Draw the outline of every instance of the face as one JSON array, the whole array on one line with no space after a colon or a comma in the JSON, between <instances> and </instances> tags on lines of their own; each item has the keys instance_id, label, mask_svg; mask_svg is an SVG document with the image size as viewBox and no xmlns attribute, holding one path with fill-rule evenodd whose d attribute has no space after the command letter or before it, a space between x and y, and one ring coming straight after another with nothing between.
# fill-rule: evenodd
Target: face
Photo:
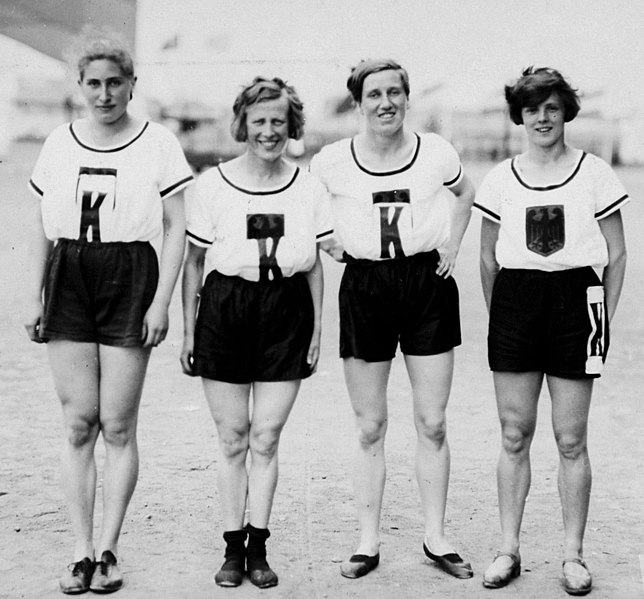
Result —
<instances>
[{"instance_id":1,"label":"face","mask_svg":"<svg viewBox=\"0 0 644 599\"><path fill-rule=\"evenodd\" d=\"M364 80L360 107L361 111L366 117L367 125L372 131L385 134L398 131L402 126L406 112L408 99L405 93L400 73L394 70L385 70L368 75Z\"/></svg>"},{"instance_id":2,"label":"face","mask_svg":"<svg viewBox=\"0 0 644 599\"><path fill-rule=\"evenodd\" d=\"M124 75L119 66L111 60L101 59L90 62L87 66L79 85L89 111L90 118L104 124L113 124L119 122L126 114L128 105L134 85L136 79L131 79Z\"/></svg>"},{"instance_id":3,"label":"face","mask_svg":"<svg viewBox=\"0 0 644 599\"><path fill-rule=\"evenodd\" d=\"M287 98L282 95L281 97L256 103L248 107L246 111L247 145L248 151L262 160L271 162L280 159L288 141L288 116L289 106Z\"/></svg>"},{"instance_id":4,"label":"face","mask_svg":"<svg viewBox=\"0 0 644 599\"><path fill-rule=\"evenodd\" d=\"M553 93L545 100L536 106L528 107L524 107L521 112L526 132L528 136L529 143L534 144L540 147L550 147L563 141L564 133L565 116L563 104L558 94Z\"/></svg>"}]
</instances>

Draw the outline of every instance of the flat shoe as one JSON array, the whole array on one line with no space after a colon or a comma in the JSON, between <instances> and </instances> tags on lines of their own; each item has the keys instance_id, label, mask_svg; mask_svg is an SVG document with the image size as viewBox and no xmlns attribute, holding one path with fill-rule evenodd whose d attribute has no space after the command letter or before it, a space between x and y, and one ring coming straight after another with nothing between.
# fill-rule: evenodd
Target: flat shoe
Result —
<instances>
[{"instance_id":1,"label":"flat shoe","mask_svg":"<svg viewBox=\"0 0 644 599\"><path fill-rule=\"evenodd\" d=\"M110 593L119 590L123 584L123 579L120 571L117 565L117 561L112 551L107 550L102 553L100 560L95 563L95 568L89 588L92 591L96 593Z\"/></svg>"},{"instance_id":2,"label":"flat shoe","mask_svg":"<svg viewBox=\"0 0 644 599\"><path fill-rule=\"evenodd\" d=\"M483 578L483 586L487 588L500 588L506 586L511 580L520 576L521 574L521 560L519 556L508 552L497 552L493 561L492 564L499 558L505 556L509 557L512 563L510 567L493 577L488 577L486 572Z\"/></svg>"},{"instance_id":3,"label":"flat shoe","mask_svg":"<svg viewBox=\"0 0 644 599\"><path fill-rule=\"evenodd\" d=\"M379 553L374 556L369 556L362 554L354 554L346 561L342 563L340 568L342 576L353 579L362 577L376 568L379 563Z\"/></svg>"},{"instance_id":4,"label":"flat shoe","mask_svg":"<svg viewBox=\"0 0 644 599\"><path fill-rule=\"evenodd\" d=\"M90 582L94 569L94 562L88 557L86 557L77 562L73 562L69 564L65 573L61 578L59 582L60 590L65 594L78 594L87 592L90 586Z\"/></svg>"},{"instance_id":5,"label":"flat shoe","mask_svg":"<svg viewBox=\"0 0 644 599\"><path fill-rule=\"evenodd\" d=\"M218 586L227 587L236 587L242 584L245 569L243 561L227 559L214 577L215 582Z\"/></svg>"},{"instance_id":6,"label":"flat shoe","mask_svg":"<svg viewBox=\"0 0 644 599\"><path fill-rule=\"evenodd\" d=\"M431 553L425 543L423 543L423 549L426 556L435 562L440 569L453 576L460 579L467 579L473 577L473 571L470 563L464 561L458 553L448 553L440 556Z\"/></svg>"},{"instance_id":7,"label":"flat shoe","mask_svg":"<svg viewBox=\"0 0 644 599\"><path fill-rule=\"evenodd\" d=\"M563 585L565 590L569 595L580 596L588 594L592 589L592 577L584 560L580 558L571 558L563 560ZM565 565L569 563L573 563L577 564L583 568L585 572L583 575L566 573Z\"/></svg>"}]
</instances>

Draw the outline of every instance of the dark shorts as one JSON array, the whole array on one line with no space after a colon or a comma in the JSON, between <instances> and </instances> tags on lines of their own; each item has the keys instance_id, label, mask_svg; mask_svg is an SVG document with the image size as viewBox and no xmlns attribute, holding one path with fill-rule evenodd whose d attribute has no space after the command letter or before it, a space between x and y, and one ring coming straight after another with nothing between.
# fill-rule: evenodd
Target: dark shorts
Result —
<instances>
[{"instance_id":1,"label":"dark shorts","mask_svg":"<svg viewBox=\"0 0 644 599\"><path fill-rule=\"evenodd\" d=\"M284 381L304 379L312 374L307 358L313 331L314 313L310 289L305 277L302 273L272 281L254 282L213 271L207 277L202 291L197 319L193 352L193 369L195 374L205 378L244 385L255 381Z\"/></svg>"},{"instance_id":2,"label":"dark shorts","mask_svg":"<svg viewBox=\"0 0 644 599\"><path fill-rule=\"evenodd\" d=\"M380 261L367 261L348 259L342 279L339 292L340 326L340 354L342 358L352 357L371 362L392 360L399 342L402 353L409 355L433 355L447 352L461 343L458 288L452 276L446 279L435 273L439 257L438 252L433 251L404 258Z\"/></svg>"},{"instance_id":3,"label":"dark shorts","mask_svg":"<svg viewBox=\"0 0 644 599\"><path fill-rule=\"evenodd\" d=\"M585 267L556 272L547 272L536 270L502 269L496 277L492 295L488 339L488 355L490 368L495 371L523 372L537 371L564 378L595 378L600 376L609 346L609 333L603 298L603 287L593 268Z\"/></svg>"},{"instance_id":4,"label":"dark shorts","mask_svg":"<svg viewBox=\"0 0 644 599\"><path fill-rule=\"evenodd\" d=\"M113 346L128 347L140 346L142 342L142 325L144 316L154 297L158 281L158 263L155 251L148 242L136 242L92 243L61 239L55 244L45 275L45 301L43 321L41 327L43 336L46 340L63 339L81 342L90 342Z\"/></svg>"}]
</instances>

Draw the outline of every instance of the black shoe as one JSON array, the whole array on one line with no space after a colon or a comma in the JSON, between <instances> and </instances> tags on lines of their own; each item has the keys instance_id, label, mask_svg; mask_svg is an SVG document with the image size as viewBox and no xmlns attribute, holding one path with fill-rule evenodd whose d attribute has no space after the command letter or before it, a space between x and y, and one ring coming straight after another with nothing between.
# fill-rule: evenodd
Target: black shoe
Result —
<instances>
[{"instance_id":1,"label":"black shoe","mask_svg":"<svg viewBox=\"0 0 644 599\"><path fill-rule=\"evenodd\" d=\"M260 588L268 588L278 585L278 575L271 569L266 560L266 550L265 543L271 534L268 529L260 529L248 524L245 529L248 533L249 537L246 552L246 567L251 583Z\"/></svg>"},{"instance_id":2,"label":"black shoe","mask_svg":"<svg viewBox=\"0 0 644 599\"><path fill-rule=\"evenodd\" d=\"M340 568L342 576L354 579L364 576L376 568L379 564L379 553L373 556L369 556L362 554L354 554L346 561L342 563Z\"/></svg>"},{"instance_id":3,"label":"black shoe","mask_svg":"<svg viewBox=\"0 0 644 599\"><path fill-rule=\"evenodd\" d=\"M79 594L87 592L90 587L90 583L94 569L94 562L88 556L77 562L73 562L69 564L66 571L59 581L60 590L65 594Z\"/></svg>"},{"instance_id":4,"label":"black shoe","mask_svg":"<svg viewBox=\"0 0 644 599\"><path fill-rule=\"evenodd\" d=\"M431 553L425 543L423 543L423 548L425 555L436 563L438 567L450 575L460 579L467 579L473 577L473 571L469 562L465 562L458 553L448 553L440 556Z\"/></svg>"},{"instance_id":5,"label":"black shoe","mask_svg":"<svg viewBox=\"0 0 644 599\"><path fill-rule=\"evenodd\" d=\"M112 551L107 550L102 553L100 560L95 563L95 569L89 586L90 590L96 593L110 593L119 590L123 584L123 578L117 564L117 560Z\"/></svg>"},{"instance_id":6,"label":"black shoe","mask_svg":"<svg viewBox=\"0 0 644 599\"><path fill-rule=\"evenodd\" d=\"M217 585L224 587L237 587L242 583L245 570L246 552L245 541L248 533L245 530L223 532L223 537L226 542L225 560L219 571L215 575L214 579Z\"/></svg>"}]
</instances>

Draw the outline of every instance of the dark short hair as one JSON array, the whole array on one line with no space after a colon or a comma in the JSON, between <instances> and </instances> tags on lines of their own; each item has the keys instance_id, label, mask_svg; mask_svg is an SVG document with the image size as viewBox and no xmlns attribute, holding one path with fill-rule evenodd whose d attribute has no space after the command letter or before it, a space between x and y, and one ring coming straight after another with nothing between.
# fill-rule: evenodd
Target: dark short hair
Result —
<instances>
[{"instance_id":1,"label":"dark short hair","mask_svg":"<svg viewBox=\"0 0 644 599\"><path fill-rule=\"evenodd\" d=\"M276 77L271 79L256 76L252 83L244 87L235 100L233 106L234 116L231 125L231 132L234 139L239 142L245 142L248 138L247 125L246 121L247 111L250 106L260 102L277 99L283 96L288 100L288 138L300 139L303 134L305 120L303 110L303 104L294 88L281 79Z\"/></svg>"},{"instance_id":2,"label":"dark short hair","mask_svg":"<svg viewBox=\"0 0 644 599\"><path fill-rule=\"evenodd\" d=\"M542 67L536 68L531 66L524 70L521 76L514 84L505 86L505 96L509 109L510 117L513 123L519 125L523 124L522 109L526 107L534 107L547 99L551 94L556 93L563 103L564 117L564 122L570 122L576 117L580 109L580 101L577 92L564 78L559 71L551 68Z\"/></svg>"},{"instance_id":3,"label":"dark short hair","mask_svg":"<svg viewBox=\"0 0 644 599\"><path fill-rule=\"evenodd\" d=\"M130 79L134 79L134 62L127 43L119 34L106 28L99 28L91 26L84 28L74 44L65 53L71 66L75 69L82 82L85 70L90 63L96 60L109 60L118 66L124 76Z\"/></svg>"},{"instance_id":4,"label":"dark short hair","mask_svg":"<svg viewBox=\"0 0 644 599\"><path fill-rule=\"evenodd\" d=\"M400 65L392 59L367 59L361 61L359 64L352 68L351 73L347 81L347 88L356 103L361 103L364 80L370 75L379 72L389 70L397 71L400 75L403 89L407 97L409 97L410 91L409 76L406 70Z\"/></svg>"}]
</instances>

